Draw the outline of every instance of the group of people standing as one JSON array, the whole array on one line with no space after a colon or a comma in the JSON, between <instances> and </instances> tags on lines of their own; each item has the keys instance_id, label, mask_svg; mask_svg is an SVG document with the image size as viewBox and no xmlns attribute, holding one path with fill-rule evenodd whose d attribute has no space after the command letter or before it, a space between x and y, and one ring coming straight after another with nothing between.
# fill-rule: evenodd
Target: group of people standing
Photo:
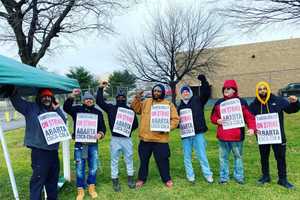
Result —
<instances>
[{"instance_id":1,"label":"group of people standing","mask_svg":"<svg viewBox=\"0 0 300 200\"><path fill-rule=\"evenodd\" d=\"M153 154L162 180L166 187L172 187L173 183L170 173L170 159L169 132L179 127L182 141L183 159L187 179L191 184L195 184L195 175L192 164L192 151L195 150L196 157L200 164L203 176L208 183L214 183L213 174L206 153L206 142L204 134L208 130L203 109L211 95L211 88L205 76L200 74L197 78L201 81L200 96L195 96L189 86L185 85L180 88L181 101L177 108L174 104L165 99L165 87L159 83L152 88L152 98L143 98L143 93L139 91L128 108L126 94L119 92L116 97L116 103L112 104L105 101L103 94L107 82L100 83L96 98L88 92L84 93L82 105L74 105L74 98L81 93L75 89L65 102L63 106L64 111L72 117L74 124L74 131L73 138L75 139L74 156L76 171L77 200L83 200L87 186L89 195L93 198L97 198L96 183L96 174L98 166L98 141L105 137L106 129L102 112L94 106L96 104L107 113L110 131L112 135L110 141L111 175L113 189L117 192L121 191L121 186L118 177L119 173L118 166L120 155L123 154L128 177L127 183L129 188L138 188L143 187L147 180L149 168L149 161L152 154ZM245 138L245 124L248 128L247 134L257 136L260 155L262 176L258 181L259 185L270 182L269 163L269 154L272 146L277 163L278 173L278 184L289 189L295 188L287 179L286 166L286 141L283 118L283 113L295 113L300 109L300 105L296 96L291 96L287 99L273 95L267 82L259 82L256 87L256 99L248 106L247 101L239 97L237 84L235 80L226 80L222 88L223 97L215 103L210 118L211 122L217 126L217 138L219 142L219 184L226 184L229 180L229 157L232 151L234 159L234 165L233 176L235 181L240 184L245 184L243 161L243 142ZM53 92L49 89L40 89L36 98L36 102L29 102L20 97L15 89L9 95L14 108L25 116L26 126L24 144L31 149L32 175L30 183L30 200L40 200L44 185L49 200L57 200L57 185L59 172L58 143L48 144L45 138L45 132L39 120L41 114L49 112L55 112L65 121L65 117L54 97ZM140 161L137 180L134 178L132 132L139 127L139 138L138 153ZM86 161L89 167L87 179L85 175L85 169ZM93 136L82 140L84 134ZM141 115L139 124L136 115ZM84 129L85 124L88 128Z\"/></svg>"}]
</instances>

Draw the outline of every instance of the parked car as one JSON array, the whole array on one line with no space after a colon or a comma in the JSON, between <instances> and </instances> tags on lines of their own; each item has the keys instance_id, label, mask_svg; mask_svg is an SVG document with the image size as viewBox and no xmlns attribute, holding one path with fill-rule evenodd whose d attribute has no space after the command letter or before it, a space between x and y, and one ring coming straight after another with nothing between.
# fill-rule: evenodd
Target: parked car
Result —
<instances>
[{"instance_id":1,"label":"parked car","mask_svg":"<svg viewBox=\"0 0 300 200\"><path fill-rule=\"evenodd\" d=\"M288 85L283 88L279 89L278 91L278 95L285 97L287 97L291 95L293 95L300 96L300 83L289 83Z\"/></svg>"}]
</instances>

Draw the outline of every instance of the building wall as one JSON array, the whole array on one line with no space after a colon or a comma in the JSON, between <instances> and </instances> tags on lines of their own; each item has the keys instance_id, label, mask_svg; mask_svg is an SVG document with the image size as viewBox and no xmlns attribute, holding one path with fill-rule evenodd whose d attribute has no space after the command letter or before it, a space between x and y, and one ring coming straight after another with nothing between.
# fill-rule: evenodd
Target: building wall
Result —
<instances>
[{"instance_id":1,"label":"building wall","mask_svg":"<svg viewBox=\"0 0 300 200\"><path fill-rule=\"evenodd\" d=\"M298 39L292 39L268 42L232 46L214 49L213 51L217 53L217 58L221 66L214 67L213 72L209 72L207 76L212 86L213 94L213 98L218 98L222 95L221 90L224 80L229 79L234 79L238 82L240 96L245 97L250 97L255 96L255 86L257 82L264 80L270 83L273 93L277 94L278 89L282 88L287 84L293 82L300 82L300 38ZM178 85L180 86L185 83L195 86L201 84L197 79L198 72L193 72L189 75L185 76L182 82Z\"/></svg>"}]
</instances>

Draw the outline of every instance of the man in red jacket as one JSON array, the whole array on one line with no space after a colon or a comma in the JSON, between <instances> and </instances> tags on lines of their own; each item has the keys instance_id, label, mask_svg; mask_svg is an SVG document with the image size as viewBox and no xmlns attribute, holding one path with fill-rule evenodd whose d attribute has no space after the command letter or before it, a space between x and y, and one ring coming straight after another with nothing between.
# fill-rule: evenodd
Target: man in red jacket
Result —
<instances>
[{"instance_id":1,"label":"man in red jacket","mask_svg":"<svg viewBox=\"0 0 300 200\"><path fill-rule=\"evenodd\" d=\"M233 173L235 181L240 184L244 184L244 174L242 154L243 154L243 142L245 133L245 121L248 127L248 133L253 136L255 128L255 120L254 116L250 112L247 103L243 98L239 98L237 84L235 80L226 80L222 89L223 94L224 98L219 99L215 104L211 116L211 122L217 125L217 137L219 140L219 148L220 176L219 183L224 184L228 182L229 178L229 157L231 150L234 156L234 173Z\"/></svg>"}]
</instances>

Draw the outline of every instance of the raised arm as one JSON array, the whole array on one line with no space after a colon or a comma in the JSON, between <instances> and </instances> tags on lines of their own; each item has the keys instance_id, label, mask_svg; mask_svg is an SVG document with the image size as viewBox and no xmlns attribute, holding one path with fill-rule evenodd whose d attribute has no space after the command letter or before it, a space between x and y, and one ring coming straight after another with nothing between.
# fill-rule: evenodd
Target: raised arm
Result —
<instances>
[{"instance_id":1,"label":"raised arm","mask_svg":"<svg viewBox=\"0 0 300 200\"><path fill-rule=\"evenodd\" d=\"M281 100L282 102L284 113L285 112L289 114L298 112L300 108L300 104L297 97L295 96L289 96L288 99L288 101L282 98Z\"/></svg>"},{"instance_id":2,"label":"raised arm","mask_svg":"<svg viewBox=\"0 0 300 200\"><path fill-rule=\"evenodd\" d=\"M110 108L114 105L110 104L109 104L105 102L103 94L104 90L104 86L103 84L99 86L97 93L96 100L96 104L102 109L106 112L109 112Z\"/></svg>"},{"instance_id":3,"label":"raised arm","mask_svg":"<svg viewBox=\"0 0 300 200\"><path fill-rule=\"evenodd\" d=\"M200 92L200 100L203 106L204 105L205 105L210 97L211 95L211 88L209 84L209 83L204 75L200 74L197 79L201 81Z\"/></svg>"},{"instance_id":4,"label":"raised arm","mask_svg":"<svg viewBox=\"0 0 300 200\"><path fill-rule=\"evenodd\" d=\"M131 104L131 108L133 109L136 114L140 114L142 113L142 109L143 105L141 98L143 93L143 91L142 91L138 93L137 94L134 98Z\"/></svg>"}]
</instances>

